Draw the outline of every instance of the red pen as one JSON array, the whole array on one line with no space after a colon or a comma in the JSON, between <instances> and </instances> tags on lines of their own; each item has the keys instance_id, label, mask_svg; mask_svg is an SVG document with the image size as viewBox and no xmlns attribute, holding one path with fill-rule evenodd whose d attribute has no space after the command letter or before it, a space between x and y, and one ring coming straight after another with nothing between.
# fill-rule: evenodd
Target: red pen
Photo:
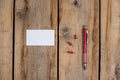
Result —
<instances>
[{"instance_id":1,"label":"red pen","mask_svg":"<svg viewBox=\"0 0 120 80\"><path fill-rule=\"evenodd\" d=\"M87 67L87 50L88 38L88 33L87 26L85 24L83 27L83 68L86 69Z\"/></svg>"}]
</instances>

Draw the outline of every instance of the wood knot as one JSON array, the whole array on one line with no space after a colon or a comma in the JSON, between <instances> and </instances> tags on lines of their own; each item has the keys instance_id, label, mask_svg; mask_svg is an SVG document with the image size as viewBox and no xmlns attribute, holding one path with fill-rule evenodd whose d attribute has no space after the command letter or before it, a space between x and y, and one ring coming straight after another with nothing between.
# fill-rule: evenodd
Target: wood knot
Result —
<instances>
[{"instance_id":1,"label":"wood knot","mask_svg":"<svg viewBox=\"0 0 120 80\"><path fill-rule=\"evenodd\" d=\"M70 35L70 28L66 27L65 27L61 29L63 38L65 39L69 39L70 37L69 33Z\"/></svg>"},{"instance_id":2,"label":"wood knot","mask_svg":"<svg viewBox=\"0 0 120 80\"><path fill-rule=\"evenodd\" d=\"M74 0L73 5L77 7L79 7L79 4L77 0Z\"/></svg>"},{"instance_id":3,"label":"wood knot","mask_svg":"<svg viewBox=\"0 0 120 80\"><path fill-rule=\"evenodd\" d=\"M62 27L62 30L65 34L65 32L69 32L70 29L68 27L64 27L63 29Z\"/></svg>"},{"instance_id":4,"label":"wood knot","mask_svg":"<svg viewBox=\"0 0 120 80\"><path fill-rule=\"evenodd\" d=\"M28 1L26 0L24 0L25 4L21 9L17 9L16 11L16 15L21 19L26 19L28 15L29 8L28 5Z\"/></svg>"},{"instance_id":5,"label":"wood knot","mask_svg":"<svg viewBox=\"0 0 120 80\"><path fill-rule=\"evenodd\" d=\"M115 68L115 76L117 80L120 80L120 64L117 64Z\"/></svg>"},{"instance_id":6,"label":"wood knot","mask_svg":"<svg viewBox=\"0 0 120 80\"><path fill-rule=\"evenodd\" d=\"M27 16L28 8L26 6L26 8L19 10L21 9L17 10L16 15L21 19L25 19Z\"/></svg>"}]
</instances>

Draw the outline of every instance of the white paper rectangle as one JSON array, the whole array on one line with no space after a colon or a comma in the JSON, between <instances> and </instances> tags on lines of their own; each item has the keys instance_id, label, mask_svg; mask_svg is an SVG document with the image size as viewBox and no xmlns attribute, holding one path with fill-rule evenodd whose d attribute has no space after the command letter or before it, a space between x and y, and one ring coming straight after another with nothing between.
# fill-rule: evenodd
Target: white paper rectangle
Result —
<instances>
[{"instance_id":1,"label":"white paper rectangle","mask_svg":"<svg viewBox=\"0 0 120 80\"><path fill-rule=\"evenodd\" d=\"M54 41L55 34L55 30L27 30L26 33L26 45L29 46L54 46L55 40Z\"/></svg>"}]
</instances>

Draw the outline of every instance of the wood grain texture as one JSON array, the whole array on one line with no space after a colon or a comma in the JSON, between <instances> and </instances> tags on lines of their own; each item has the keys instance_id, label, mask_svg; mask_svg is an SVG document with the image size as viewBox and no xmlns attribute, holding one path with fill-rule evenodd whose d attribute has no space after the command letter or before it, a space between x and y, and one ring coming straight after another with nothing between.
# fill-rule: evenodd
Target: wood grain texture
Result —
<instances>
[{"instance_id":1,"label":"wood grain texture","mask_svg":"<svg viewBox=\"0 0 120 80\"><path fill-rule=\"evenodd\" d=\"M57 8L58 10L57 3L58 3L57 0L16 0L16 5L15 14L16 12L15 19L15 80L57 80L57 42L56 44L57 38L57 34L55 36L55 46L53 47L43 47L31 46L27 47L26 44L26 30L29 29L35 29L39 30L50 29L54 29L56 32L57 33Z\"/></svg>"},{"instance_id":2,"label":"wood grain texture","mask_svg":"<svg viewBox=\"0 0 120 80\"><path fill-rule=\"evenodd\" d=\"M60 33L59 35L60 39L59 38L60 43L59 54L60 54L59 59L60 57L60 64L59 62L60 68L60 80L98 80L98 76L99 60L99 0L59 0L60 5L59 9L60 15L59 23L60 23L59 29ZM88 53L88 66L87 70L84 70L82 64L82 33L83 25L87 25L89 32L89 36ZM71 46L67 44L67 41L70 41L73 45ZM71 54L67 53L67 51L72 51L75 53ZM74 39L73 36L76 35L78 36L78 39Z\"/></svg>"},{"instance_id":3,"label":"wood grain texture","mask_svg":"<svg viewBox=\"0 0 120 80\"><path fill-rule=\"evenodd\" d=\"M13 53L12 48L12 40L14 39L12 39L13 19L13 0L0 0L0 80L12 80L12 51Z\"/></svg>"},{"instance_id":4,"label":"wood grain texture","mask_svg":"<svg viewBox=\"0 0 120 80\"><path fill-rule=\"evenodd\" d=\"M119 36L120 32L120 1L118 0L101 0L101 80L120 80L120 34Z\"/></svg>"}]
</instances>

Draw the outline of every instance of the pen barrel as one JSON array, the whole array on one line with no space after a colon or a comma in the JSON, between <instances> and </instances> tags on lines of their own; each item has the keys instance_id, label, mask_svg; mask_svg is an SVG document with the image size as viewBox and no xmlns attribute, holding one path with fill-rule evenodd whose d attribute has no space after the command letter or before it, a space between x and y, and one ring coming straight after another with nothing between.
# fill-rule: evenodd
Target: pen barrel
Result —
<instances>
[{"instance_id":1,"label":"pen barrel","mask_svg":"<svg viewBox=\"0 0 120 80\"><path fill-rule=\"evenodd\" d=\"M83 64L87 64L87 28L85 26L83 29Z\"/></svg>"}]
</instances>

